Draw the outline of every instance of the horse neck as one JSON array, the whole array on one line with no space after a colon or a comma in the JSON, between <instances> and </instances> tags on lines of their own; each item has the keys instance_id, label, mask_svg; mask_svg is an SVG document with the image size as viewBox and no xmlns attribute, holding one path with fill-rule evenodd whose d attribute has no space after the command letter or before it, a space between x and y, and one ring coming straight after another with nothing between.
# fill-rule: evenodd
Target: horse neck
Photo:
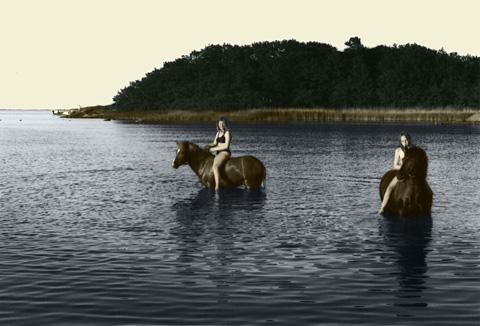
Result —
<instances>
[{"instance_id":1,"label":"horse neck","mask_svg":"<svg viewBox=\"0 0 480 326\"><path fill-rule=\"evenodd\" d=\"M195 145L196 146L190 146L189 151L189 155L188 162L193 171L199 176L203 172L204 168L207 163L207 158L213 154L211 154L202 150Z\"/></svg>"}]
</instances>

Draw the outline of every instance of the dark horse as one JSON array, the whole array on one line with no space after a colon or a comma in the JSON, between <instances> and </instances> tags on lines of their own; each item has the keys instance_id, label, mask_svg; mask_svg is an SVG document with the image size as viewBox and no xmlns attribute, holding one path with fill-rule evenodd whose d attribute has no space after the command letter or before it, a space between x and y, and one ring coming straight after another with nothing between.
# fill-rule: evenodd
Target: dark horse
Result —
<instances>
[{"instance_id":1,"label":"dark horse","mask_svg":"<svg viewBox=\"0 0 480 326\"><path fill-rule=\"evenodd\" d=\"M426 154L419 146L405 149L405 155L400 170L390 170L383 176L379 187L381 200L383 200L384 195L392 179L396 176L398 181L391 194L388 202L385 208L392 214L397 214L405 218L411 218L421 216L430 216L433 197L433 193L426 180L428 164L428 159Z\"/></svg>"},{"instance_id":2,"label":"dark horse","mask_svg":"<svg viewBox=\"0 0 480 326\"><path fill-rule=\"evenodd\" d=\"M260 187L265 179L266 174L266 170L262 163L256 158L252 156L243 156L239 157L232 157L226 163L220 167L220 188L231 188L243 185L249 188L256 188ZM177 168L183 164L188 163L198 177L202 184L210 188L215 188L215 182L212 167L215 156L211 153L199 148L196 144L186 141L178 141L177 144L178 147L176 156L172 163L172 168Z\"/></svg>"}]
</instances>

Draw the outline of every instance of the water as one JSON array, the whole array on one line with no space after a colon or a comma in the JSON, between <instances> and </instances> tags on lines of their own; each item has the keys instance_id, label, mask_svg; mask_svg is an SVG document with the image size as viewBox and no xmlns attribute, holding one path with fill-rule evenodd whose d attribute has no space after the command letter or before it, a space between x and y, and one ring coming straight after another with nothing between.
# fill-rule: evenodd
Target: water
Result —
<instances>
[{"instance_id":1,"label":"water","mask_svg":"<svg viewBox=\"0 0 480 326\"><path fill-rule=\"evenodd\" d=\"M234 123L232 131L233 156L248 154L257 156L267 168L267 188L256 192L238 189L217 194L203 187L188 165L174 170L170 164L176 152L175 140L190 140L202 146L212 141L215 132L213 124L182 123L148 124L61 119L45 111L0 111L0 325L301 325L480 325L480 249L479 232L480 126L475 125L288 123ZM382 175L391 168L399 132L409 130L415 143L426 151L430 162L427 179L434 193L432 217L409 221L393 216L380 217L376 215L380 205L378 186Z\"/></svg>"}]
</instances>

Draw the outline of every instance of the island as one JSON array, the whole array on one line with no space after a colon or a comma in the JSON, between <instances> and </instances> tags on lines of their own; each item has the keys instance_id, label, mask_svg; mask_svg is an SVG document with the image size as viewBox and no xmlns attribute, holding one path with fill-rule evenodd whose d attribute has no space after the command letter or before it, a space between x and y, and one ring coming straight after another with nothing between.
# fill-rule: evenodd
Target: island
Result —
<instances>
[{"instance_id":1,"label":"island","mask_svg":"<svg viewBox=\"0 0 480 326\"><path fill-rule=\"evenodd\" d=\"M220 45L210 45L199 51L194 51L147 73L143 78L118 91L110 105L65 110L63 115L72 118L94 118L108 120L129 120L141 122L168 121L212 121L224 116L236 121L328 120L345 121L428 121L444 123L480 123L480 58L468 55L464 56L439 50L434 50L415 44L387 46L381 45L371 48L365 47L357 36L345 41L346 49L340 51L328 44L313 42L302 43L295 40L256 43L243 46L226 44Z\"/></svg>"}]
</instances>

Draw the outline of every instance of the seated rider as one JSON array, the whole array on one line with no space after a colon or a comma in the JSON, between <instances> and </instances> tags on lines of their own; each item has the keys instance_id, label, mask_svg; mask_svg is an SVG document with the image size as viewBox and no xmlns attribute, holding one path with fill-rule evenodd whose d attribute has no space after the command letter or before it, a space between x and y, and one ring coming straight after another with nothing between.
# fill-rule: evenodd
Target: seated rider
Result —
<instances>
[{"instance_id":1,"label":"seated rider","mask_svg":"<svg viewBox=\"0 0 480 326\"><path fill-rule=\"evenodd\" d=\"M213 151L217 151L217 155L215 156L213 164L212 169L214 175L215 183L215 189L219 189L219 183L220 185L219 176L219 167L227 162L231 155L230 149L229 149L231 138L227 119L223 117L218 120L217 125L217 132L213 143L209 144L205 146L205 150Z\"/></svg>"},{"instance_id":2,"label":"seated rider","mask_svg":"<svg viewBox=\"0 0 480 326\"><path fill-rule=\"evenodd\" d=\"M394 169L400 169L405 155L405 149L408 148L415 147L411 142L411 138L409 134L405 132L402 132L400 138L401 143L401 147L397 148L395 152L394 165ZM379 215L383 213L386 205L387 204L393 189L399 181L401 182L404 180L398 180L397 176L395 176L390 183L384 195L380 211L378 213Z\"/></svg>"}]
</instances>

